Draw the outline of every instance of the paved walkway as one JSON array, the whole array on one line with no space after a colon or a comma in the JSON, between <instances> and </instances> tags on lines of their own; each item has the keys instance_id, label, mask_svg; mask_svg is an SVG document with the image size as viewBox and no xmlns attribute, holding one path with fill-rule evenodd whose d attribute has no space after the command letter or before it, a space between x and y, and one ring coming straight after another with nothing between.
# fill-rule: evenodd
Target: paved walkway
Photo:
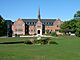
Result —
<instances>
[{"instance_id":1,"label":"paved walkway","mask_svg":"<svg viewBox=\"0 0 80 60\"><path fill-rule=\"evenodd\" d=\"M31 36L19 36L22 37L51 37L53 36L48 36L44 35L40 36L35 35Z\"/></svg>"}]
</instances>

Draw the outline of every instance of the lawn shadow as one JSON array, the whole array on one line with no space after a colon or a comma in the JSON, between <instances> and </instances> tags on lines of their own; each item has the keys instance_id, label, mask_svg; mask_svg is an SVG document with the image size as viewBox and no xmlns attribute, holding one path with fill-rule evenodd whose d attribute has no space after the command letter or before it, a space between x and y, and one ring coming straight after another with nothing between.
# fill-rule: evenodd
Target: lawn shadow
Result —
<instances>
[{"instance_id":1,"label":"lawn shadow","mask_svg":"<svg viewBox=\"0 0 80 60\"><path fill-rule=\"evenodd\" d=\"M20 41L16 42L1 42L0 44L17 44L24 43L24 41Z\"/></svg>"}]
</instances>

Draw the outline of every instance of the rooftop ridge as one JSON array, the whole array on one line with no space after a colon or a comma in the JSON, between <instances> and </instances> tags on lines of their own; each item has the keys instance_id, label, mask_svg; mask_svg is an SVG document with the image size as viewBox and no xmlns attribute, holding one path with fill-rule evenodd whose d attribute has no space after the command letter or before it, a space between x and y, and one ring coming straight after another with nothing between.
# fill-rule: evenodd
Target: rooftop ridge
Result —
<instances>
[{"instance_id":1,"label":"rooftop ridge","mask_svg":"<svg viewBox=\"0 0 80 60\"><path fill-rule=\"evenodd\" d=\"M47 20L49 18L43 19L45 18L41 19L42 20ZM37 18L33 18L33 19L37 19L38 20ZM50 21L52 18L50 19L49 17ZM55 20L57 20L56 18ZM22 18L22 20L23 20L23 19ZM31 18L31 20L32 20L32 19ZM54 20L54 19L53 18L53 20Z\"/></svg>"}]
</instances>

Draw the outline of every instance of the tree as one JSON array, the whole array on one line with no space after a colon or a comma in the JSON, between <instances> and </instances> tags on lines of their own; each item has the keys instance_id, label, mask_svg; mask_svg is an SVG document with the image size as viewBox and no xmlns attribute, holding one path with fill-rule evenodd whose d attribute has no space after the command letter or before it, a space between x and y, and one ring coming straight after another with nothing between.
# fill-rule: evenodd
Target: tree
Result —
<instances>
[{"instance_id":1,"label":"tree","mask_svg":"<svg viewBox=\"0 0 80 60\"><path fill-rule=\"evenodd\" d=\"M0 16L0 36L6 35L5 34L6 30L6 26L5 21L1 15Z\"/></svg>"},{"instance_id":2,"label":"tree","mask_svg":"<svg viewBox=\"0 0 80 60\"><path fill-rule=\"evenodd\" d=\"M75 30L76 30L75 34L77 34L75 35L80 37L80 17L78 20L77 18L76 26Z\"/></svg>"},{"instance_id":3,"label":"tree","mask_svg":"<svg viewBox=\"0 0 80 60\"><path fill-rule=\"evenodd\" d=\"M77 11L75 15L74 13L74 19L76 17L80 17L80 11Z\"/></svg>"},{"instance_id":4,"label":"tree","mask_svg":"<svg viewBox=\"0 0 80 60\"><path fill-rule=\"evenodd\" d=\"M74 15L74 19L68 20L70 21L65 21L61 26L62 31L63 31L67 30L65 29L70 30L76 34L76 36L80 36L80 17L79 19L80 15L80 11L77 11L76 15L75 13Z\"/></svg>"}]
</instances>

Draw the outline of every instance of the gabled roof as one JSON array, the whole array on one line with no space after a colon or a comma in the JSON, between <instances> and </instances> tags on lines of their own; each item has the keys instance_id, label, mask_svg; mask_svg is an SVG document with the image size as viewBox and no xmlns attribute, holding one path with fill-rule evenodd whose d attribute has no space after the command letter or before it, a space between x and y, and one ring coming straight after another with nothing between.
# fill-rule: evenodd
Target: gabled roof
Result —
<instances>
[{"instance_id":1,"label":"gabled roof","mask_svg":"<svg viewBox=\"0 0 80 60\"><path fill-rule=\"evenodd\" d=\"M39 20L37 19L22 19L25 23L28 22L37 22Z\"/></svg>"},{"instance_id":2,"label":"gabled roof","mask_svg":"<svg viewBox=\"0 0 80 60\"><path fill-rule=\"evenodd\" d=\"M9 24L7 25L12 24L12 21L10 20L5 20L6 24Z\"/></svg>"}]
</instances>

